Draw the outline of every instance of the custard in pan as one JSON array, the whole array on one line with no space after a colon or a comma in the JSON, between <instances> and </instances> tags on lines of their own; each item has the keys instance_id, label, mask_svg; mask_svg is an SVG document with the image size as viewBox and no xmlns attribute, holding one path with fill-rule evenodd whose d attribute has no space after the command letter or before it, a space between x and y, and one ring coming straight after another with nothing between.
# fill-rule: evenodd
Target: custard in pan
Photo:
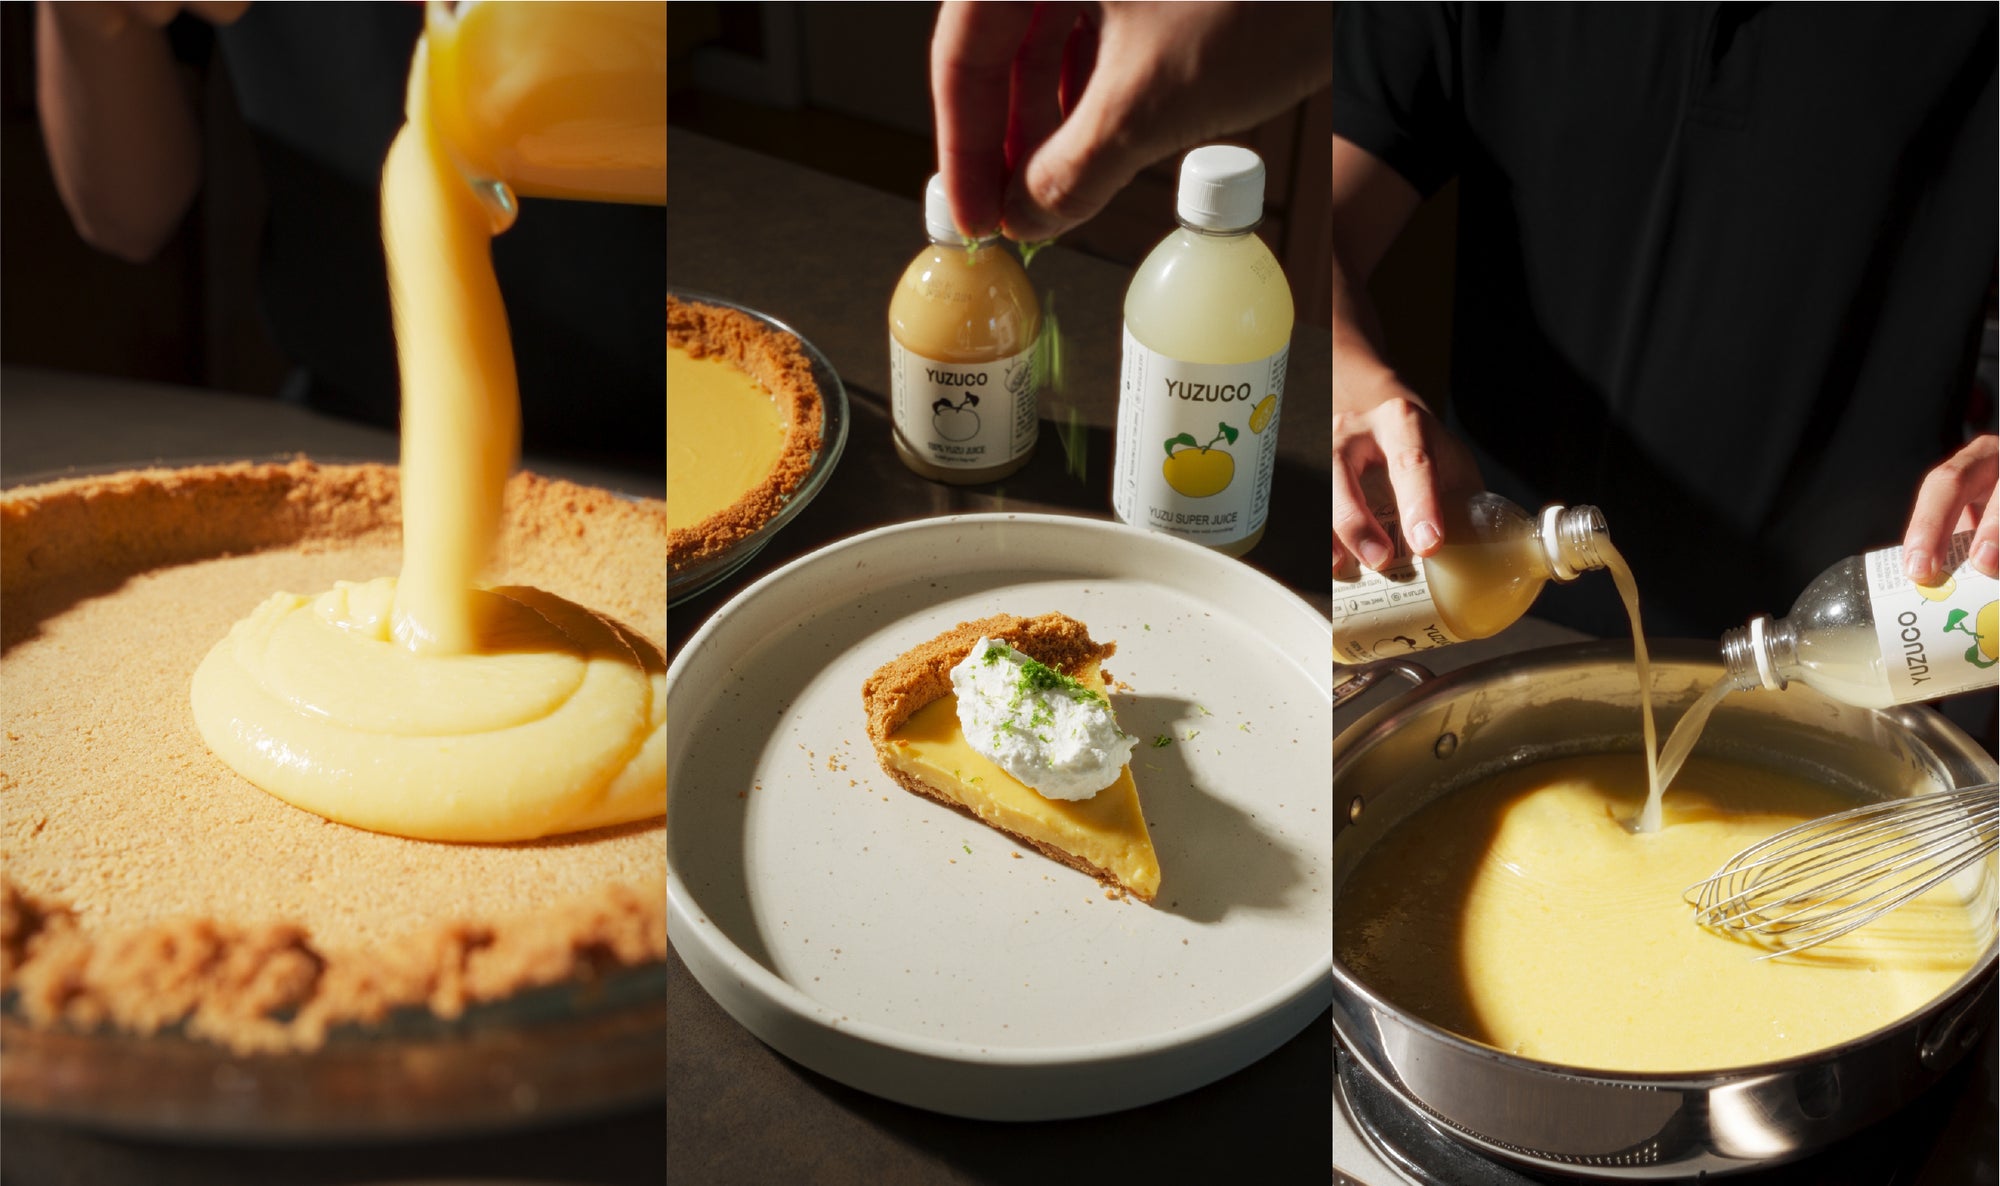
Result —
<instances>
[{"instance_id":1,"label":"custard in pan","mask_svg":"<svg viewBox=\"0 0 2000 1186\"><path fill-rule=\"evenodd\" d=\"M1336 903L1335 944L1343 963L1384 999L1448 1031L1539 1061L1606 1071L1697 1071L1749 1065L1819 1050L1865 1034L1922 1008L1962 976L1990 938L1990 917L1980 924L1957 883L1948 883L1870 926L1808 951L1759 961L1763 948L1697 927L1682 892L1748 844L1794 824L1855 804L1825 788L1767 769L1713 760L1692 759L1665 802L1665 827L1650 835L1629 827L1646 793L1645 774L1635 757L1596 756L1546 761L1510 770L1433 802L1396 826L1366 855Z\"/></svg>"}]
</instances>

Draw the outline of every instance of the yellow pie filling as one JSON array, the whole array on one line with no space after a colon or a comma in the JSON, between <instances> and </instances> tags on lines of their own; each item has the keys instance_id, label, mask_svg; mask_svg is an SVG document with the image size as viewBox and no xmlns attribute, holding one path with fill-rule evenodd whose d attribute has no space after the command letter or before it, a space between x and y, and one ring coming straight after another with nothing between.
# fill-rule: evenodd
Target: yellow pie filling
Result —
<instances>
[{"instance_id":1,"label":"yellow pie filling","mask_svg":"<svg viewBox=\"0 0 2000 1186\"><path fill-rule=\"evenodd\" d=\"M579 605L529 587L504 587L475 594L476 646L462 656L419 655L396 641L389 631L396 581L383 578L363 584L344 582L316 598L275 594L234 627L197 669L191 692L196 721L210 749L250 781L292 804L341 823L423 839L469 841L524 839L651 818L664 812L664 670L653 645Z\"/></svg>"},{"instance_id":2,"label":"yellow pie filling","mask_svg":"<svg viewBox=\"0 0 2000 1186\"><path fill-rule=\"evenodd\" d=\"M770 392L739 368L719 357L696 358L670 345L667 371L668 507L670 529L687 529L732 506L770 477L784 451L789 419Z\"/></svg>"}]
</instances>

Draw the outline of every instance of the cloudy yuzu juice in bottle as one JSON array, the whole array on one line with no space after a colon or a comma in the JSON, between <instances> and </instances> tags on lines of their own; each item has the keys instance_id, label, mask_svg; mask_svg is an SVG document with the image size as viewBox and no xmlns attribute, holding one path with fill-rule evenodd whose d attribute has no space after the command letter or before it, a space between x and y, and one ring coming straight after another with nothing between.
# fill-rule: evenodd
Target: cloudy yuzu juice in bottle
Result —
<instances>
[{"instance_id":1,"label":"cloudy yuzu juice in bottle","mask_svg":"<svg viewBox=\"0 0 2000 1186\"><path fill-rule=\"evenodd\" d=\"M1279 413L1294 315L1293 299L1280 264L1254 231L1262 216L1265 167L1255 153L1237 146L1213 145L1191 151L1183 162L1177 207L1181 227L1160 243L1140 266L1127 292L1113 487L1113 510L1128 524L1172 533L1238 557L1253 548L1263 535L1275 462Z\"/></svg>"},{"instance_id":2,"label":"cloudy yuzu juice in bottle","mask_svg":"<svg viewBox=\"0 0 2000 1186\"><path fill-rule=\"evenodd\" d=\"M925 216L931 243L910 263L895 288L889 307L891 397L894 445L908 468L932 480L963 485L995 481L1018 471L1031 457L1038 433L1038 395L1034 352L1041 329L1041 307L1020 260L994 237L969 246L956 230L940 177L933 176L926 191Z\"/></svg>"}]
</instances>

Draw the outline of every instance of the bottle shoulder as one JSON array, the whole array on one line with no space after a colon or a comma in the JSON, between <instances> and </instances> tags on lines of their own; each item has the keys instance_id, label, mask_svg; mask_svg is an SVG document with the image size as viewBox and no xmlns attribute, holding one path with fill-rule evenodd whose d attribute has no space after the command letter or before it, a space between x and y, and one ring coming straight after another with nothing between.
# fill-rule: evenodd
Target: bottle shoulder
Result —
<instances>
[{"instance_id":1,"label":"bottle shoulder","mask_svg":"<svg viewBox=\"0 0 2000 1186\"><path fill-rule=\"evenodd\" d=\"M941 281L983 285L1002 290L1032 292L1033 286L1018 256L1013 250L996 243L983 244L975 250L962 246L931 241L918 251L904 270L904 276L927 275Z\"/></svg>"},{"instance_id":2,"label":"bottle shoulder","mask_svg":"<svg viewBox=\"0 0 2000 1186\"><path fill-rule=\"evenodd\" d=\"M1015 254L1000 245L985 245L975 253L962 247L931 242L907 264L891 295L887 317L892 337L907 349L940 361L985 361L1009 356L1031 348L1040 332L1042 312L1039 297Z\"/></svg>"},{"instance_id":3,"label":"bottle shoulder","mask_svg":"<svg viewBox=\"0 0 2000 1186\"><path fill-rule=\"evenodd\" d=\"M1811 581L1794 602L1786 616L1802 630L1872 626L1872 609L1864 557L1850 556L1830 566Z\"/></svg>"},{"instance_id":4,"label":"bottle shoulder","mask_svg":"<svg viewBox=\"0 0 2000 1186\"><path fill-rule=\"evenodd\" d=\"M1252 361L1270 356L1287 347L1295 319L1293 298L1281 265L1255 233L1229 236L1206 234L1182 228L1165 237L1141 263L1127 289L1123 308L1127 329L1147 348L1187 362L1227 363Z\"/></svg>"}]
</instances>

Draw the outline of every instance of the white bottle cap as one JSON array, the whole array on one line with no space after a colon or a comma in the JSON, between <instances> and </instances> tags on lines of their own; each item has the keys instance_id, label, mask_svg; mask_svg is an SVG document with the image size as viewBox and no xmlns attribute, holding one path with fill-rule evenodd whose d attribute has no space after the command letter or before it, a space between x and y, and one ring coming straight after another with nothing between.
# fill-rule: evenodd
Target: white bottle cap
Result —
<instances>
[{"instance_id":1,"label":"white bottle cap","mask_svg":"<svg viewBox=\"0 0 2000 1186\"><path fill-rule=\"evenodd\" d=\"M1178 193L1177 212L1182 221L1197 228L1219 231L1243 230L1254 225L1261 219L1266 175L1264 164L1255 152L1233 145L1210 145L1191 150L1183 160Z\"/></svg>"},{"instance_id":2,"label":"white bottle cap","mask_svg":"<svg viewBox=\"0 0 2000 1186\"><path fill-rule=\"evenodd\" d=\"M961 242L963 237L954 221L942 174L933 174L928 183L925 196L925 221L929 235L935 240L956 244Z\"/></svg>"}]
</instances>

